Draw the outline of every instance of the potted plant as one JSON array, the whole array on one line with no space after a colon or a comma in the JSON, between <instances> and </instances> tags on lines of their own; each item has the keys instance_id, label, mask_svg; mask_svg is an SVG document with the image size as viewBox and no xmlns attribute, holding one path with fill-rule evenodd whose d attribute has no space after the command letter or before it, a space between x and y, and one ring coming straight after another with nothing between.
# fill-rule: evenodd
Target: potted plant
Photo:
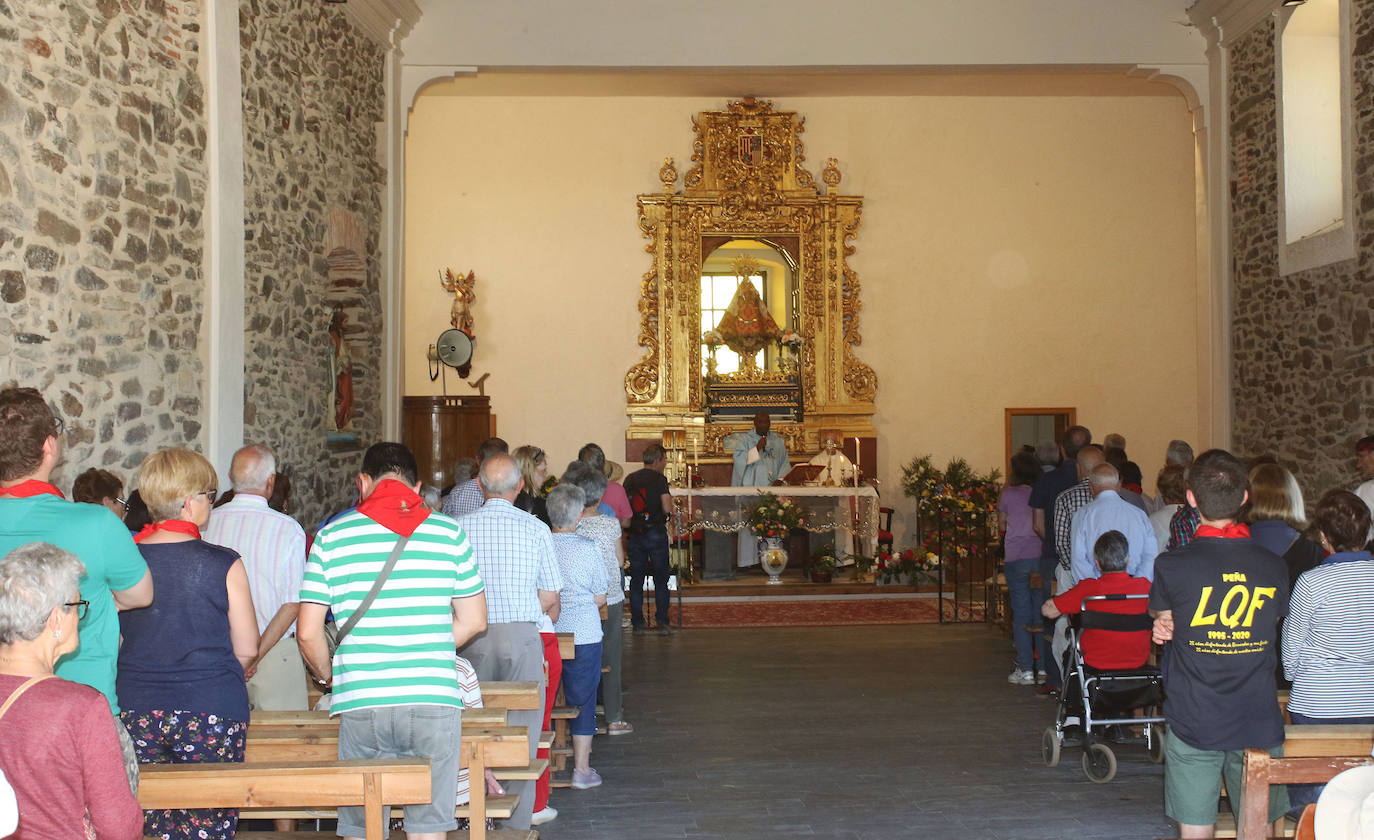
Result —
<instances>
[{"instance_id":1,"label":"potted plant","mask_svg":"<svg viewBox=\"0 0 1374 840\"><path fill-rule=\"evenodd\" d=\"M847 560L851 561L853 568L853 580L856 582L863 580L871 573L875 566L876 562L876 558L871 556L855 553L847 554Z\"/></svg>"},{"instance_id":2,"label":"potted plant","mask_svg":"<svg viewBox=\"0 0 1374 840\"><path fill-rule=\"evenodd\" d=\"M811 580L815 583L827 583L831 582L837 563L833 548L827 547L820 550L810 558L808 569Z\"/></svg>"}]
</instances>

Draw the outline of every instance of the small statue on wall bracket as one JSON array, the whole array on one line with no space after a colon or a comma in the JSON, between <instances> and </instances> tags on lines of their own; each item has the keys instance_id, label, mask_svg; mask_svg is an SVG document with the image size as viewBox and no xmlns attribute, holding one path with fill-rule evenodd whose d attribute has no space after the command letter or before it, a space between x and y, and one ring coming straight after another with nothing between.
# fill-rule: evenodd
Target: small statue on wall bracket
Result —
<instances>
[{"instance_id":1,"label":"small statue on wall bracket","mask_svg":"<svg viewBox=\"0 0 1374 840\"><path fill-rule=\"evenodd\" d=\"M447 269L440 275L441 287L455 296L451 309L450 320L453 328L463 331L471 338L475 337L473 330L474 321L471 306L476 302L475 288L475 272L470 270L466 275L455 275L451 269Z\"/></svg>"}]
</instances>

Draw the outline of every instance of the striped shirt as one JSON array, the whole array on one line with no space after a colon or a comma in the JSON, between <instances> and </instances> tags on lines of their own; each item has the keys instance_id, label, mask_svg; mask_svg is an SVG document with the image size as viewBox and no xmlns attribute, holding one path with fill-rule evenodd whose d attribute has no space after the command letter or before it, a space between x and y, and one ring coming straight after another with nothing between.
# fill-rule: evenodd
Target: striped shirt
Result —
<instances>
[{"instance_id":1,"label":"striped shirt","mask_svg":"<svg viewBox=\"0 0 1374 840\"><path fill-rule=\"evenodd\" d=\"M623 576L616 548L621 536L621 527L619 521L609 516L598 515L582 518L577 524L576 533L592 540L596 543L601 553L610 583L606 592L608 605L613 605L624 601Z\"/></svg>"},{"instance_id":2,"label":"striped shirt","mask_svg":"<svg viewBox=\"0 0 1374 840\"><path fill-rule=\"evenodd\" d=\"M203 532L203 541L231 549L241 557L249 579L250 591L261 635L284 604L297 603L303 577L306 554L306 538L302 527L292 518L269 508L266 497L237 493L230 501L212 511L209 523ZM294 621L285 633L295 633Z\"/></svg>"},{"instance_id":3,"label":"striped shirt","mask_svg":"<svg viewBox=\"0 0 1374 840\"><path fill-rule=\"evenodd\" d=\"M1374 561L1369 552L1348 552L1330 556L1319 566L1300 575L1291 598L1289 614L1282 628L1282 650L1285 675L1293 682L1288 710L1317 718L1374 717Z\"/></svg>"},{"instance_id":4,"label":"striped shirt","mask_svg":"<svg viewBox=\"0 0 1374 840\"><path fill-rule=\"evenodd\" d=\"M332 714L367 708L403 705L462 706L454 660L455 642L452 631L452 599L475 596L484 588L464 532L452 519L432 513L414 532L378 596L335 653ZM329 606L341 627L361 603L383 569L398 535L366 516L354 511L344 514L319 531L306 564L299 600Z\"/></svg>"},{"instance_id":5,"label":"striped shirt","mask_svg":"<svg viewBox=\"0 0 1374 840\"><path fill-rule=\"evenodd\" d=\"M460 656L455 656L455 662L463 709L483 708L479 681L473 668L468 660ZM470 802L469 770L465 767L458 772L456 804L460 806Z\"/></svg>"},{"instance_id":6,"label":"striped shirt","mask_svg":"<svg viewBox=\"0 0 1374 840\"><path fill-rule=\"evenodd\" d=\"M462 518L459 523L472 545L486 590L489 623L538 622L543 612L538 599L538 590L557 591L563 588L549 528L532 515L518 509L504 499L492 498L478 510Z\"/></svg>"},{"instance_id":7,"label":"striped shirt","mask_svg":"<svg viewBox=\"0 0 1374 840\"><path fill-rule=\"evenodd\" d=\"M574 634L574 645L594 644L603 641L603 627L594 597L605 593L609 584L600 551L592 540L574 533L560 533L552 535L564 584L560 592L560 610L555 626L557 632Z\"/></svg>"}]
</instances>

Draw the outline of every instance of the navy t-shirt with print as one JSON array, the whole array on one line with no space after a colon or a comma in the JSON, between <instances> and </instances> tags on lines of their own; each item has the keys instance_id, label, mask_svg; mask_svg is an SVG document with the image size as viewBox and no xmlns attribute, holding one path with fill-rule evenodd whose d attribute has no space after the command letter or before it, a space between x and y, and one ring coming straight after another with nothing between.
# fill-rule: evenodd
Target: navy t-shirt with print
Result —
<instances>
[{"instance_id":1,"label":"navy t-shirt with print","mask_svg":"<svg viewBox=\"0 0 1374 840\"><path fill-rule=\"evenodd\" d=\"M1172 734L1198 750L1230 750L1277 747L1284 741L1284 726L1276 695L1277 625L1288 609L1289 591L1288 573L1284 561L1250 539L1204 537L1156 558L1149 604L1151 611L1171 610L1174 636L1164 651L1165 713Z\"/></svg>"}]
</instances>

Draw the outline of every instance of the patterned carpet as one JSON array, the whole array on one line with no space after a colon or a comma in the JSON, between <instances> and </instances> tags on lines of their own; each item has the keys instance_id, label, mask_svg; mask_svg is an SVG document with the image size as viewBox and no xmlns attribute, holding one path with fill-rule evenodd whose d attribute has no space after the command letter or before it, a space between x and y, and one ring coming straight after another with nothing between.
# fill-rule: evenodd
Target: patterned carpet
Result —
<instances>
[{"instance_id":1,"label":"patterned carpet","mask_svg":"<svg viewBox=\"0 0 1374 840\"><path fill-rule=\"evenodd\" d=\"M765 598L746 602L690 602L683 604L683 626L695 628L869 625L898 624L929 624L938 622L937 603L944 607L946 621L955 620L956 604L948 599L920 598L832 600L789 600ZM982 620L982 605L959 604L956 611L962 620ZM670 616L676 625L678 606L675 601Z\"/></svg>"}]
</instances>

